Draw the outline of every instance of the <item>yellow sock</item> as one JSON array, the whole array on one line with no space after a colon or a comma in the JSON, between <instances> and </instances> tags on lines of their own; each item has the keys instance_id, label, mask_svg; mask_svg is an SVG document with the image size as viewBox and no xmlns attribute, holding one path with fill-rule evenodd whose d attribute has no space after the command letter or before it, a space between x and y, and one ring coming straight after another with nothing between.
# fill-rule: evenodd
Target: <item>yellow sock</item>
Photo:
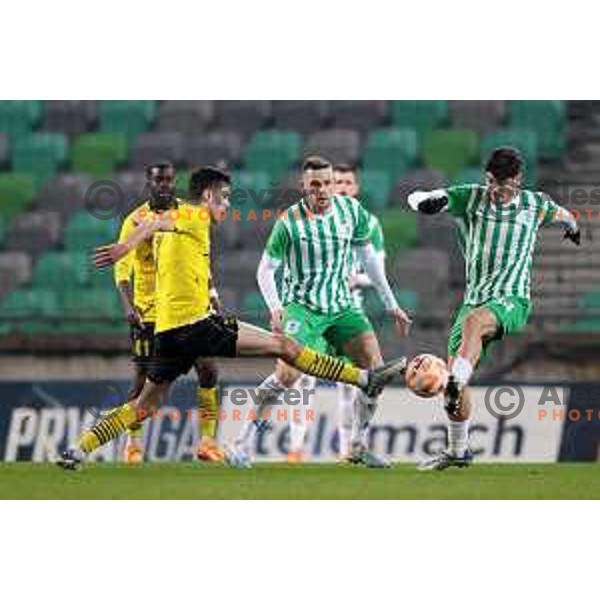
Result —
<instances>
[{"instance_id":1,"label":"yellow sock","mask_svg":"<svg viewBox=\"0 0 600 600\"><path fill-rule=\"evenodd\" d=\"M137 411L131 404L127 404L122 407L112 412L82 434L79 439L78 445L81 450L86 453L90 453L114 439L123 433L133 424L137 422Z\"/></svg>"},{"instance_id":2,"label":"yellow sock","mask_svg":"<svg viewBox=\"0 0 600 600\"><path fill-rule=\"evenodd\" d=\"M215 438L217 425L216 414L218 408L217 387L207 388L199 387L197 391L199 414L199 428L201 438Z\"/></svg>"},{"instance_id":3,"label":"yellow sock","mask_svg":"<svg viewBox=\"0 0 600 600\"><path fill-rule=\"evenodd\" d=\"M317 378L343 382L355 385L361 384L362 369L338 359L317 352L305 346L296 357L292 365L304 372Z\"/></svg>"}]
</instances>

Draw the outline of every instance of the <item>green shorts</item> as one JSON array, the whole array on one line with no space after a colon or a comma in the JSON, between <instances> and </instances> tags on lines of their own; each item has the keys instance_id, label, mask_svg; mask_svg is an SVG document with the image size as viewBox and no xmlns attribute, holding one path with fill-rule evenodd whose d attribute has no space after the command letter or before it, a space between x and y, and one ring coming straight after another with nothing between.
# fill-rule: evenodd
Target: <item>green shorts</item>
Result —
<instances>
[{"instance_id":1,"label":"green shorts","mask_svg":"<svg viewBox=\"0 0 600 600\"><path fill-rule=\"evenodd\" d=\"M334 314L321 313L307 308L297 303L291 303L285 307L283 322L283 332L300 343L316 351L326 353L332 347L338 355L343 355L343 345L348 341L363 333L373 331L373 327L365 313L361 310L354 308L349 308Z\"/></svg>"},{"instance_id":2,"label":"green shorts","mask_svg":"<svg viewBox=\"0 0 600 600\"><path fill-rule=\"evenodd\" d=\"M462 304L455 313L448 343L448 357L456 356L462 342L462 331L464 322L470 312L477 308L486 308L494 314L499 324L499 328L495 336L484 341L480 359L480 363L486 358L491 344L502 339L506 335L521 331L527 323L531 312L531 304L527 299L514 297L488 301L478 305Z\"/></svg>"}]
</instances>

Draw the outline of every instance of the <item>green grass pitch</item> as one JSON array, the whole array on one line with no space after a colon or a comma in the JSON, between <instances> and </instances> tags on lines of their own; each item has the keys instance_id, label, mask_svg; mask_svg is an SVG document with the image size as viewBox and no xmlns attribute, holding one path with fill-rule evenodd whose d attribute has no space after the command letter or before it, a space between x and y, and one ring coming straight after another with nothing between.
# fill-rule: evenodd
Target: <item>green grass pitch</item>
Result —
<instances>
[{"instance_id":1,"label":"green grass pitch","mask_svg":"<svg viewBox=\"0 0 600 600\"><path fill-rule=\"evenodd\" d=\"M600 499L600 464L504 465L475 465L468 469L420 473L411 465L403 465L380 471L342 465L306 465L260 464L249 470L234 470L225 466L194 463L146 464L138 466L91 464L76 472L64 472L53 464L3 463L0 467L0 499L564 499Z\"/></svg>"}]
</instances>

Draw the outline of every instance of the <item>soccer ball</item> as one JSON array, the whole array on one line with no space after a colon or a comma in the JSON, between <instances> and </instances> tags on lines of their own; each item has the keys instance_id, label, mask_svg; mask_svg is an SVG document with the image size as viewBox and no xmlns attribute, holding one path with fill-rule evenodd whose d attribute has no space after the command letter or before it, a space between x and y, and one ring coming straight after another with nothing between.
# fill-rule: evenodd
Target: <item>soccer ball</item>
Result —
<instances>
[{"instance_id":1,"label":"soccer ball","mask_svg":"<svg viewBox=\"0 0 600 600\"><path fill-rule=\"evenodd\" d=\"M406 374L406 383L409 389L418 396L425 398L431 398L436 396L444 390L447 384L449 374L445 362L440 358L431 354L421 354L412 359L408 366Z\"/></svg>"}]
</instances>

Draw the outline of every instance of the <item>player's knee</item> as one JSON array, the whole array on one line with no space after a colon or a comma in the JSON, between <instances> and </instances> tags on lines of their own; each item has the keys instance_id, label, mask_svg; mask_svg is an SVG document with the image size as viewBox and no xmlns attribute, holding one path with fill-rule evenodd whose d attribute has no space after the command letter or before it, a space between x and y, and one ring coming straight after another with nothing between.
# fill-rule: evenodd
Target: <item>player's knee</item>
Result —
<instances>
[{"instance_id":1,"label":"player's knee","mask_svg":"<svg viewBox=\"0 0 600 600\"><path fill-rule=\"evenodd\" d=\"M301 348L299 344L294 340L282 334L275 334L276 339L276 343L279 357L283 360L289 363L293 361Z\"/></svg>"}]
</instances>

